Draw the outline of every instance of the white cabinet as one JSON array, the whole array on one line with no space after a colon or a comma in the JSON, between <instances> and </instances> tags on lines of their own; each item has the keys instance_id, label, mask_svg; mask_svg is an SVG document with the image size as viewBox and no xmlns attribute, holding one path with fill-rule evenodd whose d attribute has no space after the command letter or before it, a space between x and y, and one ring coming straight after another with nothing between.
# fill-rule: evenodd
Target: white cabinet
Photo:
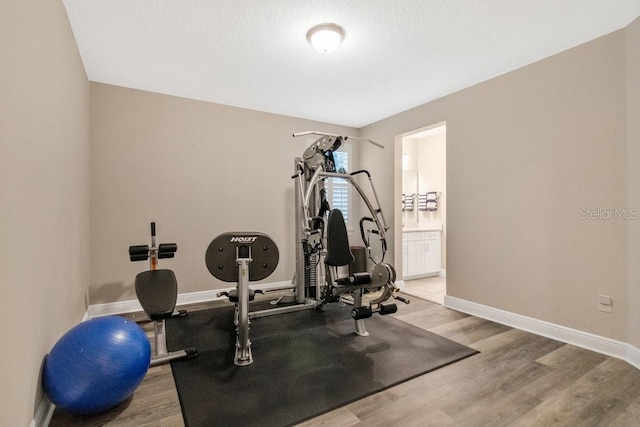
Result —
<instances>
[{"instance_id":1,"label":"white cabinet","mask_svg":"<svg viewBox=\"0 0 640 427\"><path fill-rule=\"evenodd\" d=\"M407 268L405 272L405 276L418 276L426 273L427 255L427 245L425 240L411 240L407 242Z\"/></svg>"},{"instance_id":2,"label":"white cabinet","mask_svg":"<svg viewBox=\"0 0 640 427\"><path fill-rule=\"evenodd\" d=\"M438 275L441 269L441 231L417 231L415 232L403 232L403 275L405 279Z\"/></svg>"}]
</instances>

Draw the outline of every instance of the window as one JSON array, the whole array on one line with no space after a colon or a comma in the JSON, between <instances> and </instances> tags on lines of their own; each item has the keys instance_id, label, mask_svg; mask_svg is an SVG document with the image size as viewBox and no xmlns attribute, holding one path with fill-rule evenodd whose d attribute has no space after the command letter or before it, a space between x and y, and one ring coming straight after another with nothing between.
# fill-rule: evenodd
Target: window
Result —
<instances>
[{"instance_id":1,"label":"window","mask_svg":"<svg viewBox=\"0 0 640 427\"><path fill-rule=\"evenodd\" d=\"M332 209L340 209L344 217L348 229L351 229L351 186L347 180L332 178L326 180L327 198ZM333 153L336 169L337 172L351 171L350 157L351 151L351 146L343 145L340 150Z\"/></svg>"}]
</instances>

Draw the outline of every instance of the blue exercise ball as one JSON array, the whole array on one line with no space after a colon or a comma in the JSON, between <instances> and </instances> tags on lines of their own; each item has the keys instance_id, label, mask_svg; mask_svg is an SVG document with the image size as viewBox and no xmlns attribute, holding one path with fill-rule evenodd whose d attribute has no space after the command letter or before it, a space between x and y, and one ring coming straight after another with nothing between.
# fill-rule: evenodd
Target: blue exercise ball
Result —
<instances>
[{"instance_id":1,"label":"blue exercise ball","mask_svg":"<svg viewBox=\"0 0 640 427\"><path fill-rule=\"evenodd\" d=\"M118 316L107 316L93 319L83 322L73 328L60 338L45 360L43 371L43 386L46 393L55 405L73 413L85 415L95 414L110 409L130 397L144 378L149 367L151 354L150 344L146 334L139 325L132 321Z\"/></svg>"}]
</instances>

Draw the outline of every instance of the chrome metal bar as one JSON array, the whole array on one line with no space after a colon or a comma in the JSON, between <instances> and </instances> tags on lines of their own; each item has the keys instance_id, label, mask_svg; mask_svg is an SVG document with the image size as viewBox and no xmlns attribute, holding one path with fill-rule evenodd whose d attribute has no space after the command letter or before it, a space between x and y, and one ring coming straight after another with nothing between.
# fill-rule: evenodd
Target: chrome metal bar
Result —
<instances>
[{"instance_id":1,"label":"chrome metal bar","mask_svg":"<svg viewBox=\"0 0 640 427\"><path fill-rule=\"evenodd\" d=\"M376 203L378 207L377 212L380 216L382 220L382 223L386 232L389 228L386 223L384 216L378 197L373 181L370 175L369 174L368 179L371 187Z\"/></svg>"},{"instance_id":2,"label":"chrome metal bar","mask_svg":"<svg viewBox=\"0 0 640 427\"><path fill-rule=\"evenodd\" d=\"M154 328L156 348L156 356L164 356L168 354L166 342L165 321L166 320L162 319L154 322Z\"/></svg>"},{"instance_id":3,"label":"chrome metal bar","mask_svg":"<svg viewBox=\"0 0 640 427\"><path fill-rule=\"evenodd\" d=\"M355 325L355 333L360 336L370 336L366 329L364 319L354 319ZM362 307L362 290L356 290L358 291L352 292L353 302L354 307Z\"/></svg>"},{"instance_id":4,"label":"chrome metal bar","mask_svg":"<svg viewBox=\"0 0 640 427\"><path fill-rule=\"evenodd\" d=\"M158 366L159 365L164 364L173 360L182 358L190 356L189 355L186 350L178 350L180 351L175 351L161 355L156 356L152 357L150 363L150 367Z\"/></svg>"},{"instance_id":5,"label":"chrome metal bar","mask_svg":"<svg viewBox=\"0 0 640 427\"><path fill-rule=\"evenodd\" d=\"M318 167L311 178L304 194L303 205L305 216L305 223L306 221L305 231L310 231L310 222L311 218L309 213L311 197L319 180L318 177L325 172L323 167Z\"/></svg>"},{"instance_id":6,"label":"chrome metal bar","mask_svg":"<svg viewBox=\"0 0 640 427\"><path fill-rule=\"evenodd\" d=\"M238 290L238 298L237 309L238 313L237 324L237 338L235 362L236 366L245 366L252 363L252 359L249 336L249 281L249 263L252 261L250 252L247 258L243 258L237 257L236 261L239 267Z\"/></svg>"},{"instance_id":7,"label":"chrome metal bar","mask_svg":"<svg viewBox=\"0 0 640 427\"><path fill-rule=\"evenodd\" d=\"M304 200L304 181L303 179L304 171L299 171L298 179L294 181L295 191L295 241L296 249L295 254L296 262L296 266L294 279L295 283L296 303L303 303L305 299L305 275L304 246L307 239L305 231L308 227L308 214L301 202ZM299 163L297 159L296 165L297 170Z\"/></svg>"},{"instance_id":8,"label":"chrome metal bar","mask_svg":"<svg viewBox=\"0 0 640 427\"><path fill-rule=\"evenodd\" d=\"M285 313L301 311L317 307L316 301L311 300L305 300L304 304L300 304L288 306L262 310L251 312L249 314L249 318L251 319L270 316Z\"/></svg>"},{"instance_id":9,"label":"chrome metal bar","mask_svg":"<svg viewBox=\"0 0 640 427\"><path fill-rule=\"evenodd\" d=\"M379 235L381 240L385 240L385 232L389 229L384 222L384 216L381 223L380 218L381 209L378 203L378 209L374 208L369 199L360 186L353 178L353 175L328 172L323 172L314 174L314 177L319 176L315 179L326 178L324 177L345 179L357 190L370 212L379 230ZM313 185L310 182L310 187Z\"/></svg>"},{"instance_id":10,"label":"chrome metal bar","mask_svg":"<svg viewBox=\"0 0 640 427\"><path fill-rule=\"evenodd\" d=\"M303 132L293 133L292 137L306 136L310 135L323 136L336 137L340 137L343 135L332 134L323 132L315 131L307 131ZM345 140L350 139L368 142L384 150L384 146L372 140L364 138L349 136L343 136Z\"/></svg>"}]
</instances>

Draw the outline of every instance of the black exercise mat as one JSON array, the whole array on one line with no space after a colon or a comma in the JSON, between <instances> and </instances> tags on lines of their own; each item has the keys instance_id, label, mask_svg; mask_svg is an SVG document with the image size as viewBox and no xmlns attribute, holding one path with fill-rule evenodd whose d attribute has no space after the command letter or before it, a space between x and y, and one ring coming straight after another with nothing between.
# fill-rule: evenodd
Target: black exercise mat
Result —
<instances>
[{"instance_id":1,"label":"black exercise mat","mask_svg":"<svg viewBox=\"0 0 640 427\"><path fill-rule=\"evenodd\" d=\"M191 346L197 347L199 355L196 359L175 361L171 363L186 425L190 427L211 426L281 426L295 424L477 353L472 349L388 316L375 315L365 321L370 337L356 336L349 307L332 304L320 310L308 310L251 320L250 334L253 364L242 367L234 366L235 331L233 323L233 306L193 312L186 317L169 319L167 323L168 348L174 350Z\"/></svg>"}]
</instances>

